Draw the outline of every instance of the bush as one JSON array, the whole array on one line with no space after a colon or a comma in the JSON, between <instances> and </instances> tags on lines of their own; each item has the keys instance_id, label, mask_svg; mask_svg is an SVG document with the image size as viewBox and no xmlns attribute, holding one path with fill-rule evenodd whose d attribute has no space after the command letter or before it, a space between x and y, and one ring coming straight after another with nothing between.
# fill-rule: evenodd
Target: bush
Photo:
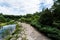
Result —
<instances>
[{"instance_id":1,"label":"bush","mask_svg":"<svg viewBox=\"0 0 60 40\"><path fill-rule=\"evenodd\" d=\"M41 14L39 21L41 24L46 25L52 25L53 21L53 17L51 12L47 9Z\"/></svg>"},{"instance_id":2,"label":"bush","mask_svg":"<svg viewBox=\"0 0 60 40\"><path fill-rule=\"evenodd\" d=\"M48 26L40 24L34 23L30 24L37 29L37 30L45 35L53 40L60 40L60 30L55 27Z\"/></svg>"},{"instance_id":3,"label":"bush","mask_svg":"<svg viewBox=\"0 0 60 40\"><path fill-rule=\"evenodd\" d=\"M6 22L7 21L3 15L0 15L0 22Z\"/></svg>"}]
</instances>

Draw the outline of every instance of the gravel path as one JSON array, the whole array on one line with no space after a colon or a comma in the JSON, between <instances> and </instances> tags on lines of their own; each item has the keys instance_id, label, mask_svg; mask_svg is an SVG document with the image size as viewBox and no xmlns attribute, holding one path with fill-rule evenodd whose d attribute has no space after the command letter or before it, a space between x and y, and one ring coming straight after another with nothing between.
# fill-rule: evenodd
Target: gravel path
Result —
<instances>
[{"instance_id":1,"label":"gravel path","mask_svg":"<svg viewBox=\"0 0 60 40\"><path fill-rule=\"evenodd\" d=\"M26 39L29 40L50 40L50 39L40 33L36 30L30 25L25 23L20 23L22 26L25 32L24 32L26 36Z\"/></svg>"}]
</instances>

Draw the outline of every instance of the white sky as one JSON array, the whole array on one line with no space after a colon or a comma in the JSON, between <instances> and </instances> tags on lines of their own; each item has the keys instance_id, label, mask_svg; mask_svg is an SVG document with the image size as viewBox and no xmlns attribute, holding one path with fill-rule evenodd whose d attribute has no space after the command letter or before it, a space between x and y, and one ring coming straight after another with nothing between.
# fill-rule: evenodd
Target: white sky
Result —
<instances>
[{"instance_id":1,"label":"white sky","mask_svg":"<svg viewBox=\"0 0 60 40\"><path fill-rule=\"evenodd\" d=\"M28 13L32 14L33 13L41 11L43 7L47 8L51 8L51 7L53 4L53 0L0 0L0 13L11 15L24 15Z\"/></svg>"}]
</instances>

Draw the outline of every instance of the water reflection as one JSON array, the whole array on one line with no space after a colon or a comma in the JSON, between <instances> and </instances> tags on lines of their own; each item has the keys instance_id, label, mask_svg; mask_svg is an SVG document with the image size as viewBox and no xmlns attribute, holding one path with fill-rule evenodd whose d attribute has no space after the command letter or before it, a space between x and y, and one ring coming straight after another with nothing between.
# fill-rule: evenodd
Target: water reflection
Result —
<instances>
[{"instance_id":1,"label":"water reflection","mask_svg":"<svg viewBox=\"0 0 60 40\"><path fill-rule=\"evenodd\" d=\"M9 25L3 26L0 30L0 40L10 34L15 30L16 26L16 24L11 24L13 25Z\"/></svg>"}]
</instances>

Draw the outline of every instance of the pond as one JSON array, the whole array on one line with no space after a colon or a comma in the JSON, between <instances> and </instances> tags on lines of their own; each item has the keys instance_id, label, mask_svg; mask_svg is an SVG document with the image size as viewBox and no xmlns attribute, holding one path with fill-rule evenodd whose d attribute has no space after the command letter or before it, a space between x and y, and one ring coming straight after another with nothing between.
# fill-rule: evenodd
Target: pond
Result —
<instances>
[{"instance_id":1,"label":"pond","mask_svg":"<svg viewBox=\"0 0 60 40\"><path fill-rule=\"evenodd\" d=\"M1 28L0 29L0 40L1 40L7 36L8 35L12 34L12 33L15 29L16 28L16 24L11 24L13 25L8 25L4 26Z\"/></svg>"}]
</instances>

